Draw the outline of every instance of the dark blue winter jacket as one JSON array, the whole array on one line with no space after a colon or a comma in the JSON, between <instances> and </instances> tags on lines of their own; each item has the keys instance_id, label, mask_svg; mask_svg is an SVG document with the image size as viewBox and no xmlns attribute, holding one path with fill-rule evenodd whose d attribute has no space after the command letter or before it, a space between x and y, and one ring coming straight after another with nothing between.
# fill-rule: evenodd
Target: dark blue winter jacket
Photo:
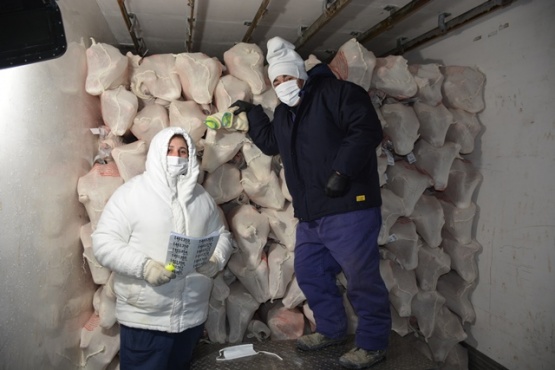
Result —
<instances>
[{"instance_id":1,"label":"dark blue winter jacket","mask_svg":"<svg viewBox=\"0 0 555 370\"><path fill-rule=\"evenodd\" d=\"M377 167L376 149L382 140L382 128L367 91L353 83L337 79L326 64L322 63L312 68L301 92L301 100L299 105L292 108L282 103L276 106L272 123L259 104L248 112L250 138L267 155L280 154L284 168L287 187L292 197L295 216L301 221L309 221L328 215L381 206L380 188ZM324 189L333 170L350 177L350 187L346 195L336 198L327 197Z\"/></svg>"}]
</instances>

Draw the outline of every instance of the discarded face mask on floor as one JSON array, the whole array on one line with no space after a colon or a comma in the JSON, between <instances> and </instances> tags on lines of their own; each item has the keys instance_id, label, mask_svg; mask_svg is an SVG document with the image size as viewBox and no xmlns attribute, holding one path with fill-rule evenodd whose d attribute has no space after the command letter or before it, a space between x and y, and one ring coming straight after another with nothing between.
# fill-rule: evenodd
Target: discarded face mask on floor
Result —
<instances>
[{"instance_id":1,"label":"discarded face mask on floor","mask_svg":"<svg viewBox=\"0 0 555 370\"><path fill-rule=\"evenodd\" d=\"M244 345L239 345L227 347L219 350L219 354L216 360L221 361L231 360L240 358L247 357L259 354L264 354L276 357L280 360L284 360L280 356L276 354L271 352L261 351L258 352L254 350L253 344L242 344Z\"/></svg>"}]
</instances>

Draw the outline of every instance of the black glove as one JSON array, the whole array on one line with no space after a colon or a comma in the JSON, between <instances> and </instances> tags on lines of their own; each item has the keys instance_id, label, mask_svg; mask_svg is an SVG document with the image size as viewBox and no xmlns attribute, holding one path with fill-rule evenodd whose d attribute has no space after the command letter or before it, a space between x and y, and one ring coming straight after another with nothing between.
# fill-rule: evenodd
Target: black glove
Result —
<instances>
[{"instance_id":1,"label":"black glove","mask_svg":"<svg viewBox=\"0 0 555 370\"><path fill-rule=\"evenodd\" d=\"M328 180L325 188L325 192L327 196L332 198L339 197L345 195L349 187L349 179L347 176L343 175L336 171L334 171Z\"/></svg>"},{"instance_id":2,"label":"black glove","mask_svg":"<svg viewBox=\"0 0 555 370\"><path fill-rule=\"evenodd\" d=\"M233 112L235 116L236 115L240 114L242 112L248 113L255 105L251 103L241 100L236 100L229 108L236 107L238 108Z\"/></svg>"}]
</instances>

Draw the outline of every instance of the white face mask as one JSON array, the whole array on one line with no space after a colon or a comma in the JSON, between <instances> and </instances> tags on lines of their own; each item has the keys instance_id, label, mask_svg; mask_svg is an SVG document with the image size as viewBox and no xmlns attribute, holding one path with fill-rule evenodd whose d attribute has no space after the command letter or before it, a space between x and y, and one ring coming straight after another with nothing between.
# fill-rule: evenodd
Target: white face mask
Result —
<instances>
[{"instance_id":1,"label":"white face mask","mask_svg":"<svg viewBox=\"0 0 555 370\"><path fill-rule=\"evenodd\" d=\"M175 156L167 156L167 163L168 173L173 177L187 173L189 161L188 158L184 158Z\"/></svg>"},{"instance_id":2,"label":"white face mask","mask_svg":"<svg viewBox=\"0 0 555 370\"><path fill-rule=\"evenodd\" d=\"M299 93L300 93L300 89L298 85L298 80L294 79L295 80L290 80L282 83L275 88L276 95L277 95L280 101L287 105L291 107L295 106L299 102L300 98Z\"/></svg>"}]
</instances>

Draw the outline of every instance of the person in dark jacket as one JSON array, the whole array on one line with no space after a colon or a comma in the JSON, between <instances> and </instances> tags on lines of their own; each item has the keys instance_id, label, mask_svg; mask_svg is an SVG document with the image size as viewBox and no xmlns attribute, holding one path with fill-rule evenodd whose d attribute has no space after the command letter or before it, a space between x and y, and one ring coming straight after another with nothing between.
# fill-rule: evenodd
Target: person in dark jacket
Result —
<instances>
[{"instance_id":1,"label":"person in dark jacket","mask_svg":"<svg viewBox=\"0 0 555 370\"><path fill-rule=\"evenodd\" d=\"M385 359L391 325L388 292L379 271L379 254L377 240L381 224L381 199L376 150L383 137L381 124L366 91L358 85L337 79L327 65L322 63L315 66L307 73L302 58L294 51L294 45L277 36L267 42L268 76L281 103L275 109L272 122L260 106L243 101L234 102L235 114L247 112L250 138L267 155L280 155L295 214L299 221L296 233L295 272L298 283L306 297L316 322L316 332L299 338L296 345L299 349L308 351L342 343L346 341L347 321L341 293L336 284L337 273L343 272L347 280L347 294L358 317L354 349L341 356L340 363L347 368L367 368Z\"/></svg>"}]
</instances>

